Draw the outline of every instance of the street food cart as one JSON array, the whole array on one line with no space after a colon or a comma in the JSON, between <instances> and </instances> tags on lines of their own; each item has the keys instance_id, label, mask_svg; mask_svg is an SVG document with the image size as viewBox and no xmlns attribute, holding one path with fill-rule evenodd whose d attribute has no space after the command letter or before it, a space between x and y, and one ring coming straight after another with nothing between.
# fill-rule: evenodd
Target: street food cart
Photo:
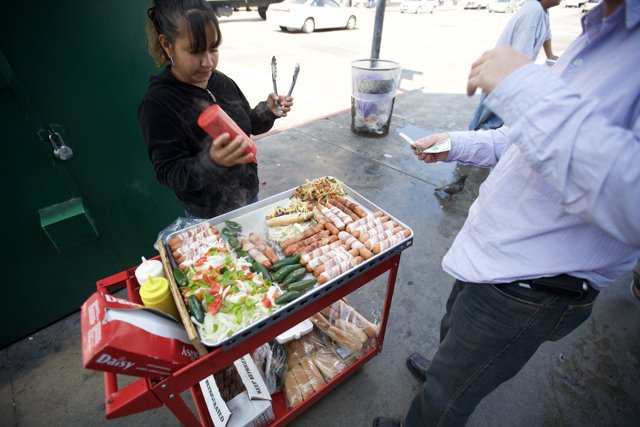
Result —
<instances>
[{"instance_id":1,"label":"street food cart","mask_svg":"<svg viewBox=\"0 0 640 427\"><path fill-rule=\"evenodd\" d=\"M322 280L293 301L275 307L271 314L217 342L212 346L203 344L200 327L194 327L194 320L186 308L183 296L173 274L167 274L173 295L190 339L199 354L198 358L168 375L157 378L140 378L120 388L117 373L104 372L106 418L111 419L129 415L165 405L182 424L191 426L202 425L214 425L200 384L202 380L225 369L240 358L337 302L348 305L347 296L387 272L386 292L376 333L371 340L372 345L362 349L355 360L294 407L288 404L284 389L271 395L273 417L269 425L286 425L354 373L372 358L381 352L402 251L412 245L413 233L410 228L345 185L345 193L341 200L359 208L366 218L382 217L392 222L398 236L387 245L368 245L373 249L367 259L360 259L358 264L327 280ZM299 195L298 188L268 198L256 203L207 221L210 226L221 229L227 220L241 225L245 231L267 236L265 216ZM98 293L110 294L125 288L129 302L140 303L139 284L135 277L135 267L96 282ZM179 231L158 242L160 257L167 273L173 271L178 265L175 254L167 244ZM191 392L196 411L192 410L180 395L187 390ZM364 247L350 236L349 241L357 248ZM323 221L316 216L315 221ZM400 228L404 233L397 233Z\"/></svg>"}]
</instances>

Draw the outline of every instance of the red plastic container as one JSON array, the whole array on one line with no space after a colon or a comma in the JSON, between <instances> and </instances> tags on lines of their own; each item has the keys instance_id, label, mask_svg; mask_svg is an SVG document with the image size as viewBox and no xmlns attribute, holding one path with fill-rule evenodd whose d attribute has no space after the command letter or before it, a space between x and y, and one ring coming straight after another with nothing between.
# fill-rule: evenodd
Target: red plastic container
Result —
<instances>
[{"instance_id":1,"label":"red plastic container","mask_svg":"<svg viewBox=\"0 0 640 427\"><path fill-rule=\"evenodd\" d=\"M199 117L197 122L200 127L208 133L211 137L215 138L221 134L227 132L230 136L232 141L238 134L251 145L244 154L254 153L253 159L245 163L248 163L252 161L257 163L257 147L253 142L233 120L229 115L216 104L213 104L203 111Z\"/></svg>"}]
</instances>

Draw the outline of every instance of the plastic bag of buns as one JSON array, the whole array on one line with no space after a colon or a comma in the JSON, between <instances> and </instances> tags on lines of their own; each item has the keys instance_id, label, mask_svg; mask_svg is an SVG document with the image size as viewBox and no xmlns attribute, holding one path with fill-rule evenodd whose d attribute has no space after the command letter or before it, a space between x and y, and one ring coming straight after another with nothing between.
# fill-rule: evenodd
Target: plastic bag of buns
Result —
<instances>
[{"instance_id":1,"label":"plastic bag of buns","mask_svg":"<svg viewBox=\"0 0 640 427\"><path fill-rule=\"evenodd\" d=\"M289 408L293 408L309 398L315 392L324 386L325 382L322 375L312 360L310 356L315 349L317 339L311 339L312 332L299 339L290 341L285 344L287 368L285 372L284 381L285 396Z\"/></svg>"}]
</instances>

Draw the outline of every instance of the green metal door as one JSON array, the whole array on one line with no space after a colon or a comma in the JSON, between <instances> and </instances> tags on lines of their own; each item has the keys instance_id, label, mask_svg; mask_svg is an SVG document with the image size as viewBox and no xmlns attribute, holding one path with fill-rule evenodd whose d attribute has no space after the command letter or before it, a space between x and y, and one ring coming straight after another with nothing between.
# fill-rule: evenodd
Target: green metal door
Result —
<instances>
[{"instance_id":1,"label":"green metal door","mask_svg":"<svg viewBox=\"0 0 640 427\"><path fill-rule=\"evenodd\" d=\"M146 51L144 32L147 1L130 2L126 0L100 1L63 0L55 2L38 0L30 2L3 2L0 8L0 122L4 163L0 177L4 188L3 218L5 250L5 283L0 304L2 324L11 326L0 331L0 348L76 310L95 289L95 281L139 263L140 256L154 256L153 243L158 232L181 213L172 193L157 183L137 126L137 105L146 88L148 79L156 70Z\"/></svg>"}]
</instances>

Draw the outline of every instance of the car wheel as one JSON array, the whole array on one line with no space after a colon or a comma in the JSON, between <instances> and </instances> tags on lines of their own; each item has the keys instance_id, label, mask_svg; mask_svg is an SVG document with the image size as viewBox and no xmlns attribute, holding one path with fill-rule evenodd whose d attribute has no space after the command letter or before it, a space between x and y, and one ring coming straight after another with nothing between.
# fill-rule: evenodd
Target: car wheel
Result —
<instances>
[{"instance_id":1,"label":"car wheel","mask_svg":"<svg viewBox=\"0 0 640 427\"><path fill-rule=\"evenodd\" d=\"M313 19L311 18L307 18L304 23L301 30L302 30L303 33L312 33L315 29L315 24Z\"/></svg>"},{"instance_id":2,"label":"car wheel","mask_svg":"<svg viewBox=\"0 0 640 427\"><path fill-rule=\"evenodd\" d=\"M356 17L351 15L347 22L346 29L349 30L354 30L356 26Z\"/></svg>"},{"instance_id":3,"label":"car wheel","mask_svg":"<svg viewBox=\"0 0 640 427\"><path fill-rule=\"evenodd\" d=\"M288 32L288 27L284 26L283 26L278 27L282 30L280 31L287 32Z\"/></svg>"},{"instance_id":4,"label":"car wheel","mask_svg":"<svg viewBox=\"0 0 640 427\"><path fill-rule=\"evenodd\" d=\"M258 13L260 17L264 20L266 20L266 17L267 7L258 7Z\"/></svg>"}]
</instances>

